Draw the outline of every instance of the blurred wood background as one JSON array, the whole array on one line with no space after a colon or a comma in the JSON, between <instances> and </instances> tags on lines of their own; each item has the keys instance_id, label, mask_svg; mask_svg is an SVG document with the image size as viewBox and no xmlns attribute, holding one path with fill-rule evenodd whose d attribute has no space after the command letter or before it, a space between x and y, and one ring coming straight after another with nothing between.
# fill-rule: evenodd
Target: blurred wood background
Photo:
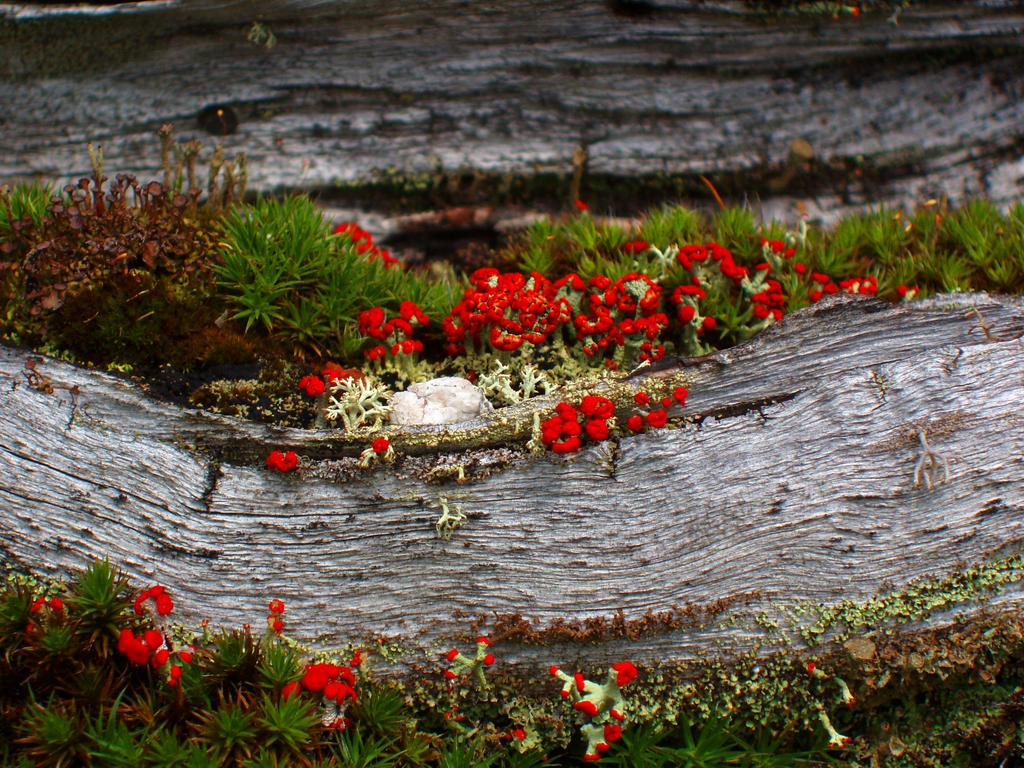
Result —
<instances>
[{"instance_id":1,"label":"blurred wood background","mask_svg":"<svg viewBox=\"0 0 1024 768\"><path fill-rule=\"evenodd\" d=\"M252 191L314 190L328 203L340 184L388 172L446 179L450 204L486 203L495 191L475 184L474 173L563 179L548 196L567 204L576 148L587 151L583 195L590 180L602 178L601 207L621 212L644 202L625 182L617 195L614 179L673 177L666 194L711 203L699 177L706 174L732 203L751 202L772 216L794 217L802 211L827 219L853 207L983 195L1007 204L1024 191L1024 7L1018 2L919 2L899 11L849 15L768 13L737 1L659 0L569 0L434 0L430 3L291 0L251 2L160 0L113 6L61 6L27 3L0 3L0 184L22 178L67 179L89 171L86 142L102 143L109 170L154 174L161 163L155 132L163 122L174 122L178 137L223 141L227 155L247 153ZM229 134L214 138L199 125L198 116L215 106L229 111ZM252 33L254 21L276 37L273 48Z\"/></svg>"}]
</instances>

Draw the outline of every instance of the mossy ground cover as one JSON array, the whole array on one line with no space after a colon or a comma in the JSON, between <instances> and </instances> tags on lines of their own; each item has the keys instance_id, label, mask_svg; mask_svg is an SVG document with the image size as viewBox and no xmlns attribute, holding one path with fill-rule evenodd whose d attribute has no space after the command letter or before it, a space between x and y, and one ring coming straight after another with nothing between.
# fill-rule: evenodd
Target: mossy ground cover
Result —
<instances>
[{"instance_id":1,"label":"mossy ground cover","mask_svg":"<svg viewBox=\"0 0 1024 768\"><path fill-rule=\"evenodd\" d=\"M589 371L628 370L646 359L702 354L743 342L789 313L834 292L860 293L896 301L951 291L1019 292L1024 284L1024 205L1001 211L980 199L954 211L939 201L926 201L915 211L881 210L845 219L830 230L757 221L749 210L729 207L709 215L672 205L649 210L632 229L582 210L544 220L514 235L490 254L497 271L477 280L459 261L405 269L357 226L336 231L303 196L238 205L201 205L181 166L159 183L143 184L121 177L109 185L98 168L94 178L58 192L33 185L6 192L0 207L0 332L6 340L80 362L140 374L183 401L202 384L219 379L261 379L259 367L315 374L328 361L369 372L395 387L440 374L482 375L501 365L514 372L533 362L553 385ZM221 398L208 390L197 394L198 402L249 415L272 414L308 427L316 419L314 408L268 408L268 399ZM428 317L412 334L400 312L409 301ZM383 313L375 326L360 321L367 311ZM466 307L487 300L489 317Z\"/></svg>"},{"instance_id":2,"label":"mossy ground cover","mask_svg":"<svg viewBox=\"0 0 1024 768\"><path fill-rule=\"evenodd\" d=\"M176 605L189 599L153 585L142 591L104 561L63 581L8 573L0 590L0 755L4 765L195 766L531 766L583 764L583 753L599 754L604 764L627 766L1006 766L1024 758L1024 625L1019 613L996 613L927 630L907 631L881 625L835 646L708 662L612 665L607 686L618 675L624 720L588 730L586 707L572 702L600 701L604 688L579 676L503 662L504 642L479 639L425 661L408 663L396 676L395 647L383 639L355 638L349 648L313 652L292 640L287 606L270 600L265 623L253 628L186 627L174 622Z\"/></svg>"}]
</instances>

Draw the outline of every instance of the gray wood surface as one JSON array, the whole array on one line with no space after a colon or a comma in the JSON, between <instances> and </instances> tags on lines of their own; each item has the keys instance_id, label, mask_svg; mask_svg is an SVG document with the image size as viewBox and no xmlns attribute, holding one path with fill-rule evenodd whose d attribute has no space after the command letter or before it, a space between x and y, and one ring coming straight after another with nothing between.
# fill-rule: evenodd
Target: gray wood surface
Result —
<instances>
[{"instance_id":1,"label":"gray wood surface","mask_svg":"<svg viewBox=\"0 0 1024 768\"><path fill-rule=\"evenodd\" d=\"M568 462L493 448L506 464L465 484L424 482L426 455L344 481L346 458L307 459L297 475L283 476L262 469L262 456L277 446L321 458L336 441L326 433L280 430L154 401L129 380L44 358L34 367L50 387L30 386L26 352L0 348L0 546L5 560L48 573L79 566L106 555L143 583L160 582L172 590L183 620L260 626L270 597L286 600L290 628L300 639L331 645L372 632L400 635L415 649L447 644L467 629L467 615L519 614L542 627L559 620L638 619L648 612L693 610L703 620L589 647L569 645L562 652L611 659L626 645L634 658L688 659L708 652L749 650L767 643L751 616L782 616L785 607L866 598L880 590L1019 549L1024 535L1024 341L1024 305L1019 298L958 295L898 306L842 296L793 314L758 338L698 365L656 371L652 377L686 376L691 390L682 425L586 450ZM920 429L949 463L949 481L930 489L913 484ZM434 531L442 496L469 516L448 542ZM964 609L969 614L990 606L1019 605L1024 593L1014 585ZM992 341L976 326L975 306L992 325ZM710 605L719 599L735 604L719 616ZM521 648L524 657L556 651ZM461 459L483 462L486 450Z\"/></svg>"},{"instance_id":2,"label":"gray wood surface","mask_svg":"<svg viewBox=\"0 0 1024 768\"><path fill-rule=\"evenodd\" d=\"M1019 2L918 2L893 17L765 16L738 2L658 1L638 17L616 14L608 3L586 0L553 4L545 0L435 0L431 3L282 0L253 3L184 0L99 9L41 9L30 4L0 4L6 23L0 34L0 183L26 177L67 179L90 171L85 142L102 143L110 170L152 174L159 166L158 125L171 120L181 138L208 137L195 124L199 111L213 104L230 105L241 119L237 133L224 138L226 152L248 154L251 190L323 189L391 167L406 174L474 169L521 174L552 172L570 177L575 147L588 148L587 174L684 173L707 203L711 202L696 178L705 173L727 187L729 176L771 215L795 216L797 202L828 219L849 207L985 195L1003 204L1019 199L1024 181L1019 153L1024 139L1024 9ZM787 173L791 144L804 139L815 155L812 165ZM247 41L245 29L258 18L277 36L272 50Z\"/></svg>"}]
</instances>

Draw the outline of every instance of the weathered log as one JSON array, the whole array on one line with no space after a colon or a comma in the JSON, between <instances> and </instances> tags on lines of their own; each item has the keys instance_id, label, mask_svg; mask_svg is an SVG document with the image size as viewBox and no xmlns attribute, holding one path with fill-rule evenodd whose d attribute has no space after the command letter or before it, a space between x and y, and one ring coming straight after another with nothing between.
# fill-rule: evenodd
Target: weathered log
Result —
<instances>
[{"instance_id":1,"label":"weathered log","mask_svg":"<svg viewBox=\"0 0 1024 768\"><path fill-rule=\"evenodd\" d=\"M554 5L544 0L409 3L381 0L372 3L277 0L254 3L184 0L95 8L1 4L0 183L26 177L69 179L90 171L84 142L102 143L109 169L153 175L161 164L155 131L162 122L174 122L180 138L210 138L197 125L197 115L215 104L234 111L239 127L223 139L227 155L248 154L251 190L319 189L325 201L342 185L387 169L450 192L448 203L496 200L507 182L522 200L544 197L567 201L575 151L584 146L588 156L583 191L593 202L625 212L652 201L627 179L641 177L662 196L711 200L698 177L707 174L732 201L761 202L768 214L794 215L793 203L829 216L852 206L913 203L945 195L956 202L978 194L1006 204L1022 194L1020 155L1024 131L1024 15L1018 2L919 2L891 16L875 12L858 18L768 14L742 2L664 1L634 4L643 13L623 14L622 4L582 0ZM248 40L244 30L258 18L277 36L272 50ZM515 178L552 175L532 192ZM473 172L498 175L478 189ZM405 193L384 183L386 203Z\"/></svg>"},{"instance_id":2,"label":"weathered log","mask_svg":"<svg viewBox=\"0 0 1024 768\"><path fill-rule=\"evenodd\" d=\"M416 445L420 454L372 472L352 472L351 446L332 433L273 428L157 402L130 380L8 348L0 350L0 540L5 560L48 573L81 565L108 556L140 580L161 582L177 595L183 620L258 624L269 597L283 598L296 637L324 646L376 632L399 637L408 648L428 649L464 634L471 616L517 640L523 660L537 654L528 644L589 639L594 647L566 646L562 652L609 660L627 648L633 658L677 660L758 650L797 636L814 617L794 618L793 608L865 600L880 591L1019 552L1024 535L1023 303L1017 298L954 294L897 306L852 297L834 298L792 314L760 337L701 362L683 361L615 383L619 387L655 389L685 382L692 393L679 421L668 428L603 443L567 460L531 455L508 425L555 400L538 400L467 426L395 430L394 445ZM984 591L976 584L934 604L942 619L1021 604L1019 560ZM261 464L268 451L285 446L308 458L294 477L270 473ZM435 529L443 503L466 517L447 541ZM462 466L467 482L439 481ZM923 461L922 436L937 457Z\"/></svg>"}]
</instances>

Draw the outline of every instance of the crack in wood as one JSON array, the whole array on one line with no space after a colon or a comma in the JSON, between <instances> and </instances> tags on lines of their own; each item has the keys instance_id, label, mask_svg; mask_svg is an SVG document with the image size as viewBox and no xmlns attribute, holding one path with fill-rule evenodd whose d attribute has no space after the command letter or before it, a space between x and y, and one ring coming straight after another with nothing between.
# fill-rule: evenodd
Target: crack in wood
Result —
<instances>
[{"instance_id":1,"label":"crack in wood","mask_svg":"<svg viewBox=\"0 0 1024 768\"><path fill-rule=\"evenodd\" d=\"M639 640L687 628L701 628L731 609L759 601L763 597L761 591L749 591L701 603L675 604L664 610L649 609L635 618L627 618L624 609L619 609L612 614L597 615L580 619L556 618L545 624L517 613L470 614L457 610L452 614L455 620L471 618L468 636L478 634L486 629L493 642L509 642L544 646L559 642L605 642L611 639Z\"/></svg>"},{"instance_id":2,"label":"crack in wood","mask_svg":"<svg viewBox=\"0 0 1024 768\"><path fill-rule=\"evenodd\" d=\"M736 417L756 412L765 424L769 419L763 412L764 408L789 401L797 397L801 391L796 392L773 395L719 407L714 409L699 412L694 415L700 424L708 418L714 418L720 420Z\"/></svg>"},{"instance_id":3,"label":"crack in wood","mask_svg":"<svg viewBox=\"0 0 1024 768\"><path fill-rule=\"evenodd\" d=\"M212 458L207 465L205 474L204 487L200 497L203 511L210 515L211 512L211 502L220 478L223 476L223 472L221 462L219 458Z\"/></svg>"},{"instance_id":4,"label":"crack in wood","mask_svg":"<svg viewBox=\"0 0 1024 768\"><path fill-rule=\"evenodd\" d=\"M1001 498L997 497L988 501L983 508L974 513L974 517L984 517L993 515L1009 510Z\"/></svg>"},{"instance_id":5,"label":"crack in wood","mask_svg":"<svg viewBox=\"0 0 1024 768\"><path fill-rule=\"evenodd\" d=\"M152 549L161 554L173 554L193 558L208 560L218 560L223 552L212 548L200 547L191 548L171 542L163 531L148 524L145 529L149 536L149 544Z\"/></svg>"}]
</instances>

